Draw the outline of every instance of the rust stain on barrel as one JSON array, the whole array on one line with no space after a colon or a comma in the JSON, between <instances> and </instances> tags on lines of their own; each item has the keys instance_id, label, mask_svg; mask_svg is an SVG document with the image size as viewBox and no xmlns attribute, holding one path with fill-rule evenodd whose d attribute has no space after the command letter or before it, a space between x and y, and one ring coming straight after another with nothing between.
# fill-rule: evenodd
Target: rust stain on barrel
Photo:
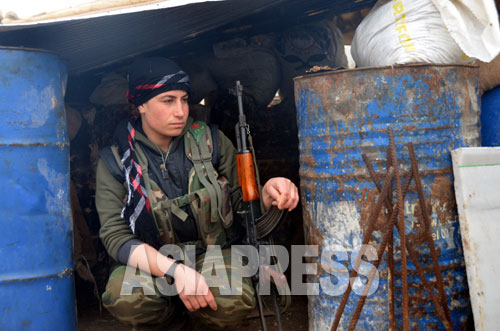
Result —
<instances>
[{"instance_id":1,"label":"rust stain on barrel","mask_svg":"<svg viewBox=\"0 0 500 331\"><path fill-rule=\"evenodd\" d=\"M451 180L447 177L443 176L437 176L434 181L432 185L431 194L431 199L436 203L434 207L437 215L437 219L441 224L449 223L455 221L457 217L456 210L456 203L453 188L453 184Z\"/></svg>"}]
</instances>

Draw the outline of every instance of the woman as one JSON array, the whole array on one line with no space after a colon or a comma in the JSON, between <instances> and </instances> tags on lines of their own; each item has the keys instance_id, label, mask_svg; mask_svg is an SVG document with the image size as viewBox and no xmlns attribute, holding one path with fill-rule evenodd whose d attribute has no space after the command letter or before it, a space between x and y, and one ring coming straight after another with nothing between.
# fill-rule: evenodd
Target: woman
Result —
<instances>
[{"instance_id":1,"label":"woman","mask_svg":"<svg viewBox=\"0 0 500 331\"><path fill-rule=\"evenodd\" d=\"M140 117L133 117L119 124L115 132L113 146L102 150L97 170L96 204L101 224L100 237L109 254L120 265L111 273L103 298L104 306L119 320L133 325L148 324L165 325L171 323L175 311L182 311L184 307L200 322L214 328L222 328L236 324L252 310L255 304L253 289L248 279L242 281L243 293L236 296L221 295L217 289L210 290L205 278L199 271L205 258L205 249L212 244L223 246L233 237L232 212L237 206L238 196L234 146L222 132L201 122L194 123L189 116L188 98L191 93L188 76L173 62L164 58L147 58L135 61L130 67L128 101L137 107ZM262 188L262 202L265 210L275 206L280 209L294 210L299 200L297 187L287 178L271 178ZM164 295L152 286L150 290L143 284L137 287L136 267L155 277L173 278L179 297ZM158 251L164 244L194 245L196 249L196 264L190 266L167 256L173 252ZM227 274L242 272L231 267L229 250L223 249L223 257ZM199 154L203 156L201 161L194 157Z\"/></svg>"}]
</instances>

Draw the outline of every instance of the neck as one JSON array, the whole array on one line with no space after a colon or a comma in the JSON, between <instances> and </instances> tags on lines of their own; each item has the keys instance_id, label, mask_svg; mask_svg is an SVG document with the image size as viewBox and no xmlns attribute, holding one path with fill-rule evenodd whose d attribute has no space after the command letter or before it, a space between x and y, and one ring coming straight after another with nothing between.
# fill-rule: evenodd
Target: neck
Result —
<instances>
[{"instance_id":1,"label":"neck","mask_svg":"<svg viewBox=\"0 0 500 331\"><path fill-rule=\"evenodd\" d=\"M166 138L160 137L158 138L160 139L154 139L159 137L152 138L147 132L146 132L147 135L150 140L160 148L163 152L167 153L169 149L172 139L171 137Z\"/></svg>"},{"instance_id":2,"label":"neck","mask_svg":"<svg viewBox=\"0 0 500 331\"><path fill-rule=\"evenodd\" d=\"M150 128L144 125L142 125L143 130L149 140L151 141L160 148L163 152L167 153L169 149L172 139L172 137L168 137L156 134L154 131L150 130Z\"/></svg>"},{"instance_id":3,"label":"neck","mask_svg":"<svg viewBox=\"0 0 500 331\"><path fill-rule=\"evenodd\" d=\"M171 138L166 142L156 142L152 140L163 152L168 153L172 138Z\"/></svg>"}]
</instances>

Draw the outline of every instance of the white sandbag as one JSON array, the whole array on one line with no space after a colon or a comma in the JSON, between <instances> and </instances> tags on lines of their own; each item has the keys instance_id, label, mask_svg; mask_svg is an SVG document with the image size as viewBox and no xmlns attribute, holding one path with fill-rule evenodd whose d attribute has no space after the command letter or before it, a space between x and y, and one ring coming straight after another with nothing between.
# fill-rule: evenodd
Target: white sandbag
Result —
<instances>
[{"instance_id":1,"label":"white sandbag","mask_svg":"<svg viewBox=\"0 0 500 331\"><path fill-rule=\"evenodd\" d=\"M275 49L279 57L282 71L282 82L280 88L280 94L282 98L293 97L293 78L305 74L307 70L315 66L335 68L336 67L347 67L347 59L345 55L342 34L340 30L330 21L326 20L296 26L286 30L280 35L276 43Z\"/></svg>"},{"instance_id":2,"label":"white sandbag","mask_svg":"<svg viewBox=\"0 0 500 331\"><path fill-rule=\"evenodd\" d=\"M440 13L431 0L393 0L388 2L379 4L365 17L356 30L351 49L352 55L358 67L379 66L416 62L433 63L470 63L474 60L466 56L448 32L441 18Z\"/></svg>"},{"instance_id":3,"label":"white sandbag","mask_svg":"<svg viewBox=\"0 0 500 331\"><path fill-rule=\"evenodd\" d=\"M473 57L485 62L490 62L500 53L500 33L497 9L493 0L432 0L439 11L442 19L450 34L461 48L469 57Z\"/></svg>"}]
</instances>

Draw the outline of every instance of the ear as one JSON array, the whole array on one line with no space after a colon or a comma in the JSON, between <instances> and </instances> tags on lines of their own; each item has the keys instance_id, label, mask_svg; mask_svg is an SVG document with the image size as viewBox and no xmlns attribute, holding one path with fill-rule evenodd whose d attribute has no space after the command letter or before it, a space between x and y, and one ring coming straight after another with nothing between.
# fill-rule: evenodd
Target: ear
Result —
<instances>
[{"instance_id":1,"label":"ear","mask_svg":"<svg viewBox=\"0 0 500 331\"><path fill-rule=\"evenodd\" d=\"M140 114L144 114L145 112L145 108L144 104L141 105L137 107L137 108Z\"/></svg>"}]
</instances>

